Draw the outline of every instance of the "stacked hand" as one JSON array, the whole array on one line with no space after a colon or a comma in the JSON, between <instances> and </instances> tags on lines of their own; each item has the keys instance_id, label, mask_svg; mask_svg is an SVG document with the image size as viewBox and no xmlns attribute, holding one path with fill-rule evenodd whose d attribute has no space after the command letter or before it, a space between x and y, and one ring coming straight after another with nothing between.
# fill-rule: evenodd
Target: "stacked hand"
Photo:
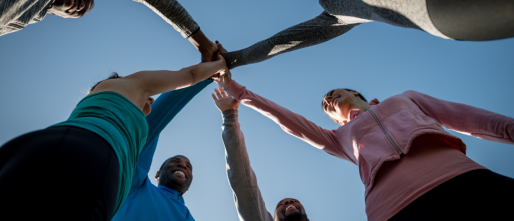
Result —
<instances>
[{"instance_id":1,"label":"stacked hand","mask_svg":"<svg viewBox=\"0 0 514 221\"><path fill-rule=\"evenodd\" d=\"M206 37L202 31L203 30L198 30L198 32L189 38L188 39L193 45L201 54L201 61L204 62L216 61L217 60L218 50L217 46Z\"/></svg>"},{"instance_id":2,"label":"stacked hand","mask_svg":"<svg viewBox=\"0 0 514 221\"><path fill-rule=\"evenodd\" d=\"M211 94L216 106L219 110L223 112L223 111L231 109L237 109L239 106L240 102L238 101L232 96L226 93L225 91L230 82L232 81L231 77L231 73L227 68L224 72L220 72L218 77L218 79L214 81L220 86L216 89L214 89L215 93L216 94ZM217 41L216 40L216 44L218 48L220 53L226 52L225 51L225 50L221 44ZM217 55L220 56L221 58L221 55Z\"/></svg>"},{"instance_id":3,"label":"stacked hand","mask_svg":"<svg viewBox=\"0 0 514 221\"><path fill-rule=\"evenodd\" d=\"M214 81L220 85L225 91L228 85L232 80L231 77L231 73L229 69L227 67L224 72L220 72L219 75L211 77L214 79L219 79ZM219 53L223 53L226 51L221 44L217 41L216 40L216 45L219 50ZM218 57L220 57L225 61L223 57L219 54L218 53Z\"/></svg>"}]
</instances>

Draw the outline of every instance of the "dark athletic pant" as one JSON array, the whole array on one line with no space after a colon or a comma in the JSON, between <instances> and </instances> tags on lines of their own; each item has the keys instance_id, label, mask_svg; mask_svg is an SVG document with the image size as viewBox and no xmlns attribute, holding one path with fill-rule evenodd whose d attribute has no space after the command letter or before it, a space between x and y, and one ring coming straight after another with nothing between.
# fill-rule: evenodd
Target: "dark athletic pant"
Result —
<instances>
[{"instance_id":1,"label":"dark athletic pant","mask_svg":"<svg viewBox=\"0 0 514 221\"><path fill-rule=\"evenodd\" d=\"M485 169L471 171L460 175L445 182L426 193L411 203L388 221L420 221L443 220L482 220L486 221L507 220L514 220L514 179L501 175Z\"/></svg>"},{"instance_id":2,"label":"dark athletic pant","mask_svg":"<svg viewBox=\"0 0 514 221\"><path fill-rule=\"evenodd\" d=\"M469 40L476 41L502 39L514 36L514 0L426 0L428 14L434 25L439 31L447 36L457 40Z\"/></svg>"},{"instance_id":3,"label":"dark athletic pant","mask_svg":"<svg viewBox=\"0 0 514 221\"><path fill-rule=\"evenodd\" d=\"M8 142L0 148L0 221L15 220L110 220L113 214L119 186L119 166L117 156L109 144L101 137L87 130L69 126L61 126L32 132L18 137Z\"/></svg>"}]
</instances>

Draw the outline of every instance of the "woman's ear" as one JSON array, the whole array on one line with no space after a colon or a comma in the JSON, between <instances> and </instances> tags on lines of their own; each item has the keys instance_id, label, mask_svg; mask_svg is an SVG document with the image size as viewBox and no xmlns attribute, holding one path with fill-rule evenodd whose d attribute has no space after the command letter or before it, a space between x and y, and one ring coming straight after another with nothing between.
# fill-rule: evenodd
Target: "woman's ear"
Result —
<instances>
[{"instance_id":1,"label":"woman's ear","mask_svg":"<svg viewBox=\"0 0 514 221\"><path fill-rule=\"evenodd\" d=\"M161 171L158 171L155 176L155 179L158 181L159 180L160 172Z\"/></svg>"}]
</instances>

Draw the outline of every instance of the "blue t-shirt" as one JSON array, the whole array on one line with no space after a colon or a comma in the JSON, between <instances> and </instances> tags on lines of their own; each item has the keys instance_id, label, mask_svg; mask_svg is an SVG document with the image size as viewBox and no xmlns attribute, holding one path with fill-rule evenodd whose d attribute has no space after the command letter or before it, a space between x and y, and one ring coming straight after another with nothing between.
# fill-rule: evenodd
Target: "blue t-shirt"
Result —
<instances>
[{"instance_id":1,"label":"blue t-shirt","mask_svg":"<svg viewBox=\"0 0 514 221\"><path fill-rule=\"evenodd\" d=\"M131 188L127 198L115 216L111 221L134 221L138 220L167 221L194 221L194 219L185 205L183 197L179 197L181 193L175 190L162 186L154 186L149 179L148 174L156 148L158 141L159 134L166 126L195 95L213 81L209 79L187 88L161 94L152 106L152 112L146 117L149 128L149 142L143 148L139 156L132 182Z\"/></svg>"}]
</instances>

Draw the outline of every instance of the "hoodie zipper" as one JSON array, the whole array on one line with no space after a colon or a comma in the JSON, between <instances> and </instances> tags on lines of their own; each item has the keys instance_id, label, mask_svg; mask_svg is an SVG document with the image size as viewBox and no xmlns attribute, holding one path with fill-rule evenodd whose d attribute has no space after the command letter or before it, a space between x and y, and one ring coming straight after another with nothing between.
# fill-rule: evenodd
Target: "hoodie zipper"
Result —
<instances>
[{"instance_id":1,"label":"hoodie zipper","mask_svg":"<svg viewBox=\"0 0 514 221\"><path fill-rule=\"evenodd\" d=\"M394 142L387 132L378 119L374 113L371 109L368 109L368 110L373 117L384 133L385 135L388 139L396 151L401 155L403 154L403 153Z\"/></svg>"}]
</instances>

